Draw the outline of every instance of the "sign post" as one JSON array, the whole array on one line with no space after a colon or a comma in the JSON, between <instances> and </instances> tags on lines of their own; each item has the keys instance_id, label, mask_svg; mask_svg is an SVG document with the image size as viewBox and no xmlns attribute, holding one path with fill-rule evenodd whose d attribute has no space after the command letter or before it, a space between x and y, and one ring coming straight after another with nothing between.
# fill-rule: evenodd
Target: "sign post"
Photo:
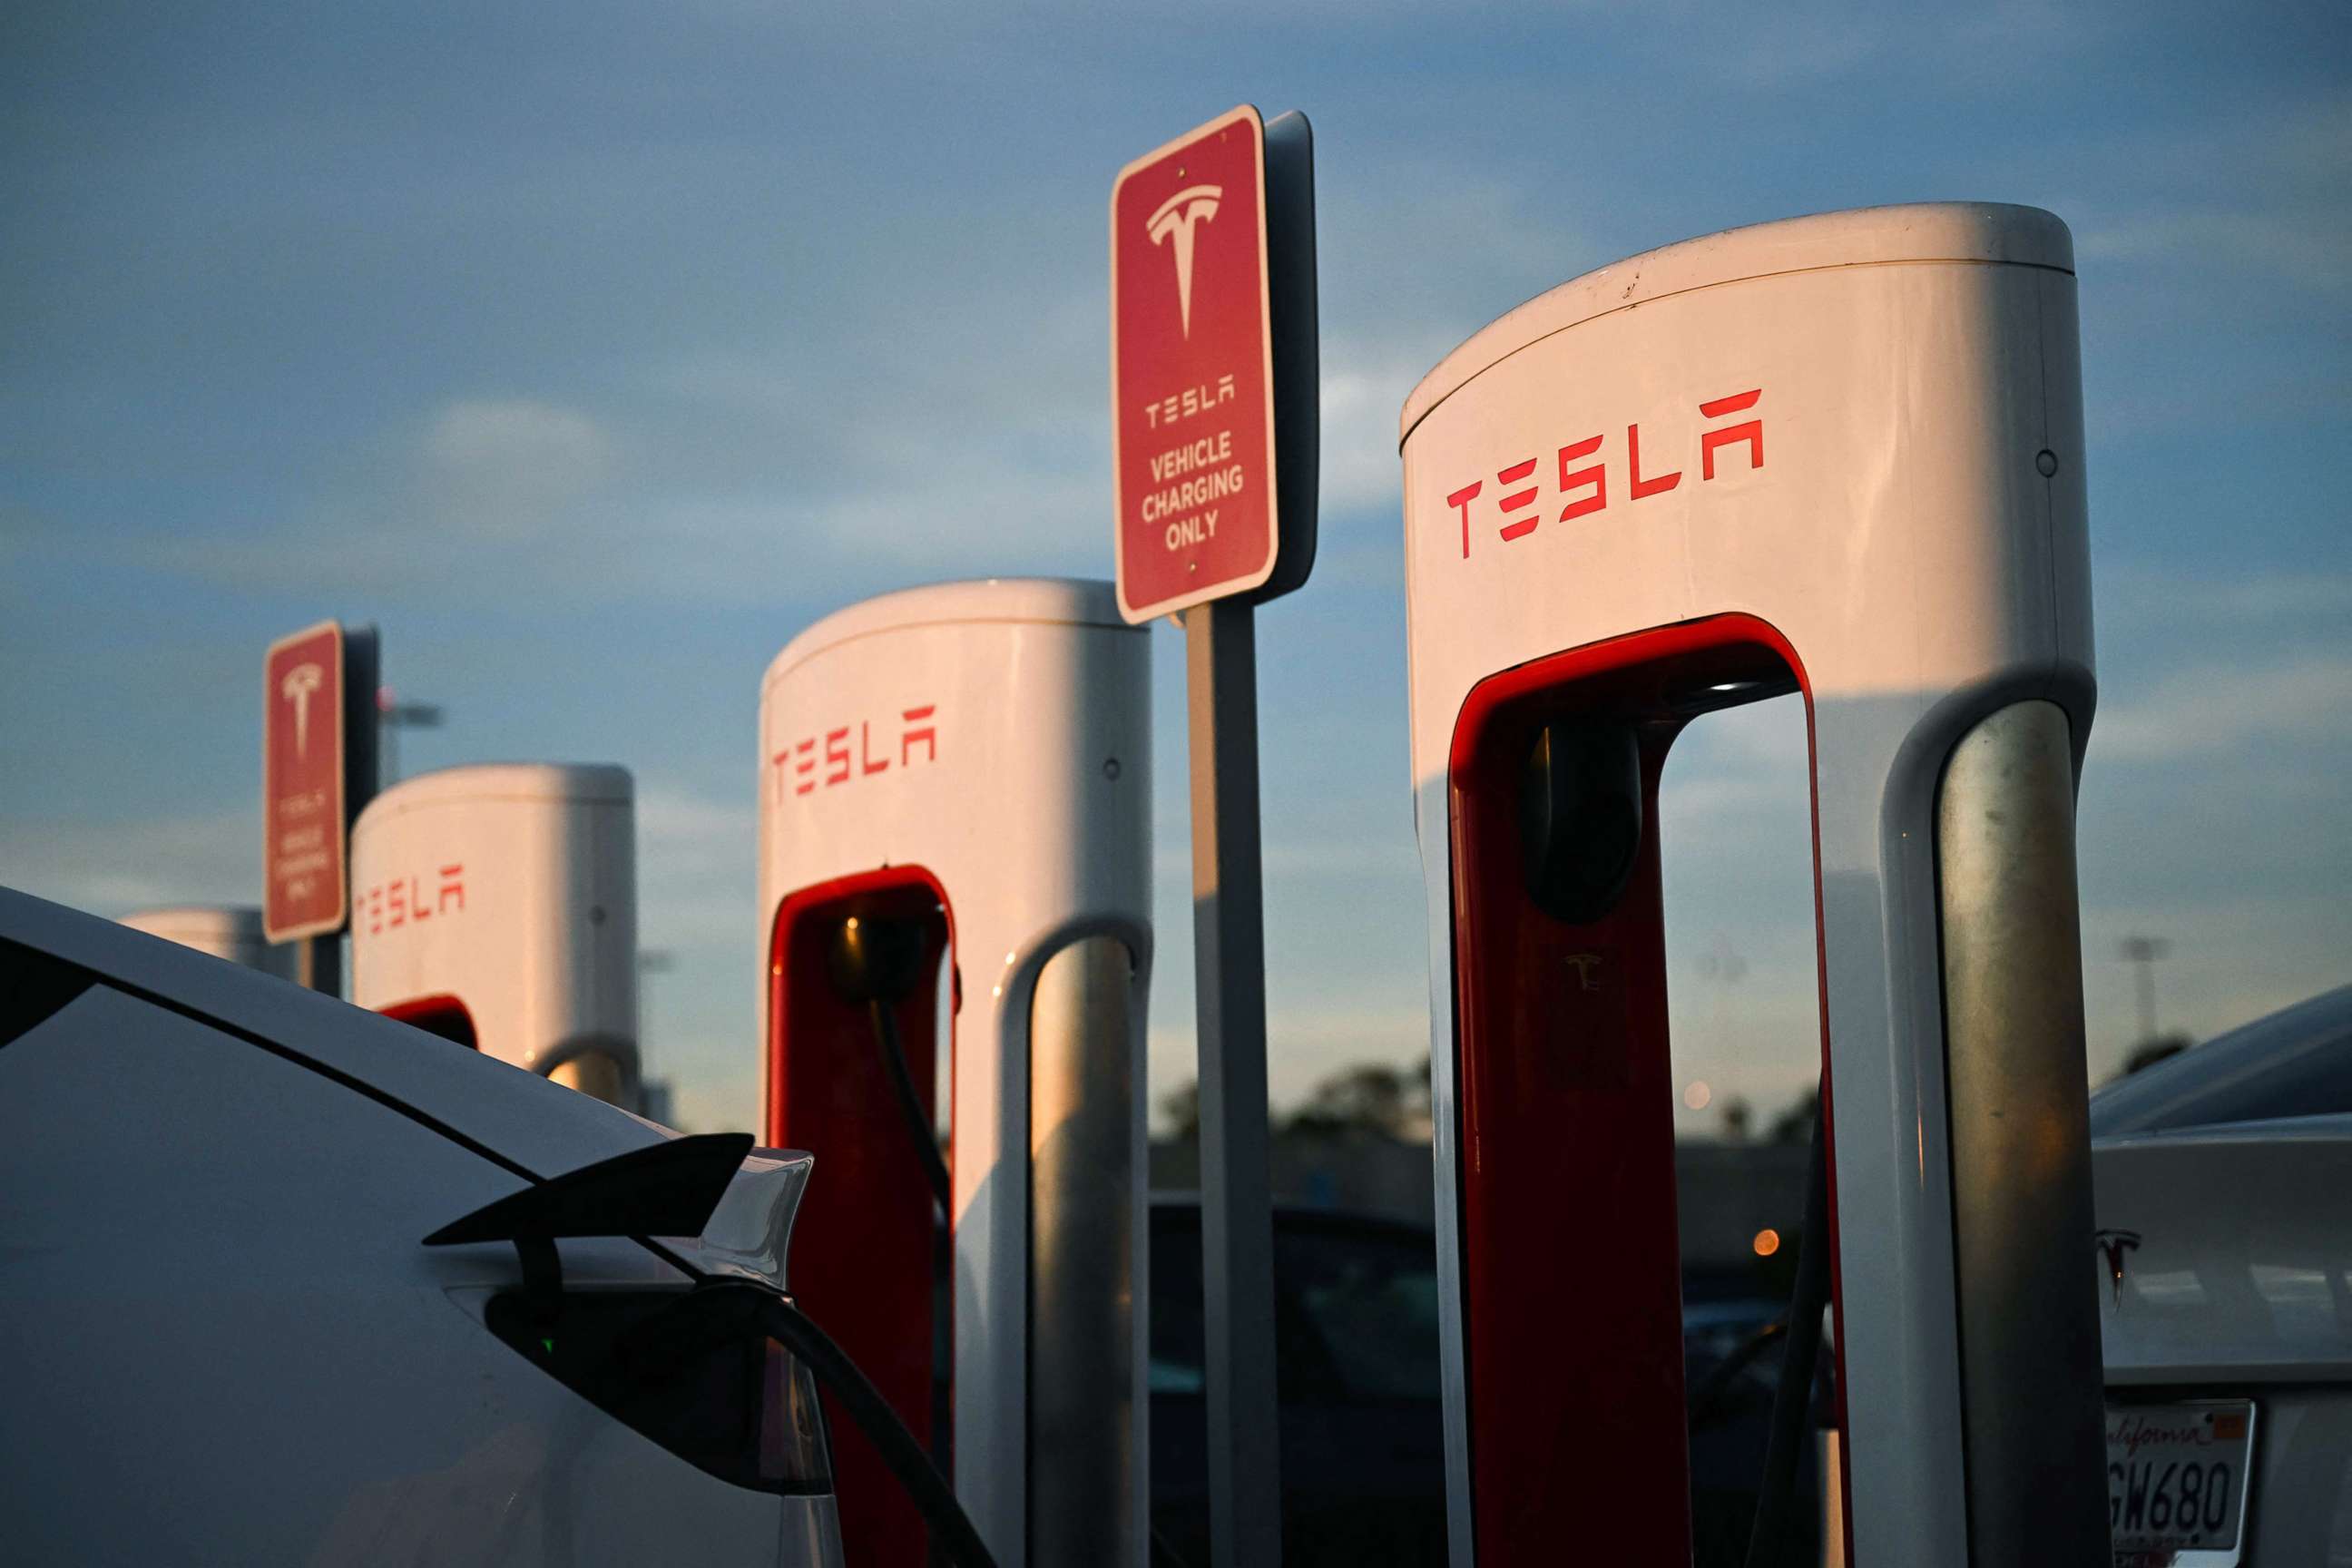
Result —
<instances>
[{"instance_id":1,"label":"sign post","mask_svg":"<svg viewBox=\"0 0 2352 1568\"><path fill-rule=\"evenodd\" d=\"M1311 128L1296 111L1267 123L1244 105L1126 166L1114 184L1110 216L1115 545L1120 612L1131 624L1181 611L1186 632L1199 1065L1208 1463L1213 1562L1225 1565L1279 1562L1281 1495L1276 1384L1254 605L1302 584L1314 559L1318 413Z\"/></svg>"},{"instance_id":2,"label":"sign post","mask_svg":"<svg viewBox=\"0 0 2352 1568\"><path fill-rule=\"evenodd\" d=\"M349 915L348 839L351 824L373 792L376 777L375 697L379 650L373 627L346 629L329 620L274 642L266 655L264 690L264 921L270 942L296 942L296 977L300 984L335 995L341 989L341 934Z\"/></svg>"}]
</instances>

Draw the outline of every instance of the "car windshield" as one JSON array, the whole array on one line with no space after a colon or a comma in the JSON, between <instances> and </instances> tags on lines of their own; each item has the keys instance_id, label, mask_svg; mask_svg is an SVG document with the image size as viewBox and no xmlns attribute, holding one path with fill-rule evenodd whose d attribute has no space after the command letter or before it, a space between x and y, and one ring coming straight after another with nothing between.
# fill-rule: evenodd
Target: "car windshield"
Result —
<instances>
[{"instance_id":1,"label":"car windshield","mask_svg":"<svg viewBox=\"0 0 2352 1568\"><path fill-rule=\"evenodd\" d=\"M2156 1064L2103 1089L2090 1100L2091 1131L2095 1138L2289 1117L2352 1112L2352 986L2346 985L2258 1020Z\"/></svg>"}]
</instances>

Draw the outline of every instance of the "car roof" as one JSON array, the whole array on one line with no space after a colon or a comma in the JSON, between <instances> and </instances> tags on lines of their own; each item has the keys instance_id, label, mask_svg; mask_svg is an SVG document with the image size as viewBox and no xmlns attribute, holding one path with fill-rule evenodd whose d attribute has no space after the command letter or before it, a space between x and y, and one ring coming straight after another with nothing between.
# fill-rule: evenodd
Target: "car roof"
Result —
<instances>
[{"instance_id":1,"label":"car roof","mask_svg":"<svg viewBox=\"0 0 2352 1568\"><path fill-rule=\"evenodd\" d=\"M488 1151L522 1173L540 1175L563 1172L660 1141L665 1132L615 1108L414 1027L271 975L5 887L0 887L0 938L82 971L119 991L204 1022L311 1068Z\"/></svg>"},{"instance_id":2,"label":"car roof","mask_svg":"<svg viewBox=\"0 0 2352 1568\"><path fill-rule=\"evenodd\" d=\"M2352 984L2317 995L2231 1030L2105 1087L2090 1100L2090 1127L2095 1138L2303 1115L2352 1112Z\"/></svg>"}]
</instances>

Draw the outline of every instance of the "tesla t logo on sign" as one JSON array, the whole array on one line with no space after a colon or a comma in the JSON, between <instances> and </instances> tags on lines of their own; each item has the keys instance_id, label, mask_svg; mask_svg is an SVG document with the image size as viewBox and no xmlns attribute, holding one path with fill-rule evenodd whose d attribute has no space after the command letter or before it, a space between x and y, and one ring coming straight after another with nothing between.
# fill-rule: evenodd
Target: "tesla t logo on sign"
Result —
<instances>
[{"instance_id":1,"label":"tesla t logo on sign","mask_svg":"<svg viewBox=\"0 0 2352 1568\"><path fill-rule=\"evenodd\" d=\"M1180 319L1185 337L1190 337L1190 313L1194 226L1215 216L1223 189L1217 185L1200 185L1180 192L1164 202L1150 219L1146 228L1155 244L1173 237L1170 248L1176 270Z\"/></svg>"},{"instance_id":2,"label":"tesla t logo on sign","mask_svg":"<svg viewBox=\"0 0 2352 1568\"><path fill-rule=\"evenodd\" d=\"M268 648L265 672L265 770L264 835L265 926L269 941L279 942L336 931L342 923L346 896L344 741L342 731L343 638L340 625L329 621L280 640Z\"/></svg>"},{"instance_id":3,"label":"tesla t logo on sign","mask_svg":"<svg viewBox=\"0 0 2352 1568\"><path fill-rule=\"evenodd\" d=\"M303 663L296 666L286 674L279 685L280 693L293 704L297 756L306 757L308 751L310 700L325 679L322 667L316 663Z\"/></svg>"},{"instance_id":4,"label":"tesla t logo on sign","mask_svg":"<svg viewBox=\"0 0 2352 1568\"><path fill-rule=\"evenodd\" d=\"M1267 243L1265 128L1255 109L1244 106L1129 164L1115 182L1111 204L1112 361L1117 576L1121 612L1130 623L1265 584L1277 563L1273 342Z\"/></svg>"}]
</instances>

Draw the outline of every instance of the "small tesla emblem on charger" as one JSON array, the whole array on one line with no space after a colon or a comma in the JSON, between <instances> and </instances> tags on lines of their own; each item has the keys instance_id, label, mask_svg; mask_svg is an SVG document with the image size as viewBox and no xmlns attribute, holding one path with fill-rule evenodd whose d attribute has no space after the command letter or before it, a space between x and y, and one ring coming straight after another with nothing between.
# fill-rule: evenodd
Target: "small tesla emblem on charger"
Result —
<instances>
[{"instance_id":1,"label":"small tesla emblem on charger","mask_svg":"<svg viewBox=\"0 0 2352 1568\"><path fill-rule=\"evenodd\" d=\"M1215 217L1223 196L1222 186L1205 184L1190 186L1165 200L1147 220L1146 230L1155 247L1173 236L1171 250L1176 268L1182 334L1189 339L1189 311L1195 226Z\"/></svg>"},{"instance_id":2,"label":"small tesla emblem on charger","mask_svg":"<svg viewBox=\"0 0 2352 1568\"><path fill-rule=\"evenodd\" d=\"M1580 988L1588 991L1596 991L1602 988L1593 979L1593 973L1603 962L1601 954L1591 952L1568 954L1561 961L1576 972Z\"/></svg>"},{"instance_id":3,"label":"small tesla emblem on charger","mask_svg":"<svg viewBox=\"0 0 2352 1568\"><path fill-rule=\"evenodd\" d=\"M2110 1276L2113 1304L2119 1308L2121 1289L2125 1278L2127 1254L2139 1248L2142 1238L2139 1233L2126 1229L2101 1229L2095 1234L2095 1241L2104 1259Z\"/></svg>"}]
</instances>

